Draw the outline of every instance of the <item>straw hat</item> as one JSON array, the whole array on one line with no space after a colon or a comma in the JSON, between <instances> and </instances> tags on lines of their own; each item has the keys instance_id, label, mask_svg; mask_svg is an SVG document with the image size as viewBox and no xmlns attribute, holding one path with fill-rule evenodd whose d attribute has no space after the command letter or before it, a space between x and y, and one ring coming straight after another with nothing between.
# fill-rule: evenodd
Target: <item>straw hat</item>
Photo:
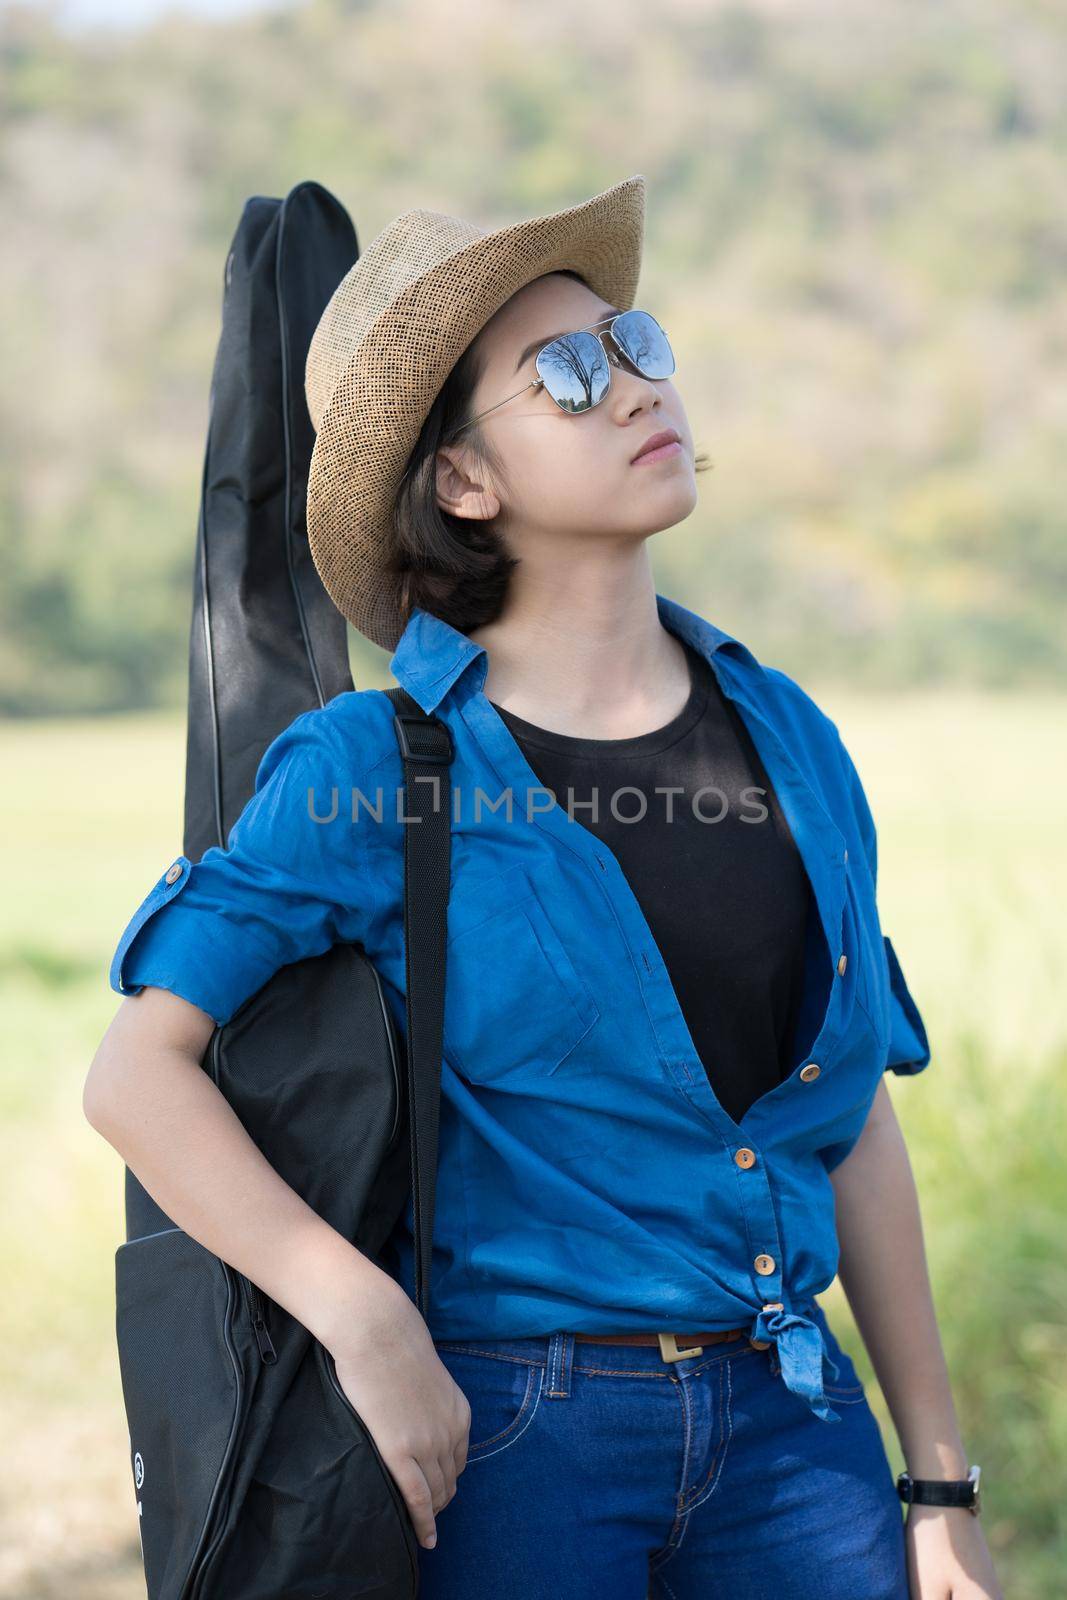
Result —
<instances>
[{"instance_id":1,"label":"straw hat","mask_svg":"<svg viewBox=\"0 0 1067 1600\"><path fill-rule=\"evenodd\" d=\"M307 524L311 554L327 592L352 625L384 648L394 650L406 623L397 580L388 570L393 541L393 508L403 471L426 418L452 367L480 330L513 293L541 275L566 268L579 272L597 294L625 311L633 306L640 271L644 216L645 178L638 173L577 205L488 232L465 220L417 208L398 216L374 239L337 286L312 336L305 371L306 398L316 437L308 473Z\"/></svg>"}]
</instances>

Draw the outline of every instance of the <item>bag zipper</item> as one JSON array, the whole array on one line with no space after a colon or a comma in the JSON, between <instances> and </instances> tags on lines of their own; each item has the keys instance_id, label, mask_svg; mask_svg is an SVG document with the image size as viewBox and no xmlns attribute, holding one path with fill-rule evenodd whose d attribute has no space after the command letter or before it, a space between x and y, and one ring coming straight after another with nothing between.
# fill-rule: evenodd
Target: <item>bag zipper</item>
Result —
<instances>
[{"instance_id":1,"label":"bag zipper","mask_svg":"<svg viewBox=\"0 0 1067 1600\"><path fill-rule=\"evenodd\" d=\"M277 1359L277 1353L270 1336L266 1321L266 1300L258 1286L243 1274L232 1269L239 1280L253 1331L262 1361L266 1364L274 1364ZM219 1053L222 1028L217 1026L211 1042L211 1075L217 1087L220 1083L220 1070Z\"/></svg>"},{"instance_id":2,"label":"bag zipper","mask_svg":"<svg viewBox=\"0 0 1067 1600\"><path fill-rule=\"evenodd\" d=\"M180 1600L195 1600L202 1595L205 1572L222 1535L226 1520L220 1517L219 1510L232 1476L236 1443L242 1426L245 1401L245 1386L241 1364L232 1336L235 1301L233 1278L242 1276L219 1258L227 1288L227 1305L223 1323L224 1346L232 1364L235 1382L235 1403L229 1436L213 1487L203 1525L180 1591Z\"/></svg>"},{"instance_id":3,"label":"bag zipper","mask_svg":"<svg viewBox=\"0 0 1067 1600\"><path fill-rule=\"evenodd\" d=\"M393 1476L388 1468L372 1435L343 1388L337 1375L335 1361L331 1352L319 1341L315 1339L316 1352L330 1384L337 1397L365 1435L377 1460L385 1483L399 1518L411 1566L413 1581L418 1585L418 1544L410 1514Z\"/></svg>"},{"instance_id":4,"label":"bag zipper","mask_svg":"<svg viewBox=\"0 0 1067 1600\"><path fill-rule=\"evenodd\" d=\"M277 1359L277 1354L269 1333L266 1321L266 1300L259 1287L243 1274L237 1274L242 1285L250 1318L261 1358L265 1364L273 1364Z\"/></svg>"}]
</instances>

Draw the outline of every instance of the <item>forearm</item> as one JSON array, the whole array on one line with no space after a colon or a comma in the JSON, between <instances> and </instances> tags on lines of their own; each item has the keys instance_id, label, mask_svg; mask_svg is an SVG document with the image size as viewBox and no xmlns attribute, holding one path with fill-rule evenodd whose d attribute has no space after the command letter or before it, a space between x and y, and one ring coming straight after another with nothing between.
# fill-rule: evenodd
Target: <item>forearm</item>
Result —
<instances>
[{"instance_id":1,"label":"forearm","mask_svg":"<svg viewBox=\"0 0 1067 1600\"><path fill-rule=\"evenodd\" d=\"M862 1135L846 1159L832 1172L840 1247L839 1276L892 1417L909 1471L916 1477L963 1478L969 1467L960 1435L928 1275L918 1198L906 1146L883 1078Z\"/></svg>"},{"instance_id":2,"label":"forearm","mask_svg":"<svg viewBox=\"0 0 1067 1600\"><path fill-rule=\"evenodd\" d=\"M333 1351L357 1320L388 1311L393 1295L403 1295L395 1281L316 1213L273 1168L249 1136L230 1105L196 1061L164 1045L140 1050L137 1060L114 1060L106 1067L107 1093L97 1091L90 1122L113 1146L166 1214L194 1239L256 1283L274 1301L286 1309Z\"/></svg>"}]
</instances>

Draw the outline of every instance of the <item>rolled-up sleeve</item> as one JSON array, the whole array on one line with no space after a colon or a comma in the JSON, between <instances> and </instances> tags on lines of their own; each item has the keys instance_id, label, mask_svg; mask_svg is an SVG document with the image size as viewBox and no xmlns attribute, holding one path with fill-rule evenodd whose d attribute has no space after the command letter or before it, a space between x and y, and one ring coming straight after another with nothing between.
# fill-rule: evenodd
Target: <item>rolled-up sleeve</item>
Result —
<instances>
[{"instance_id":1,"label":"rolled-up sleeve","mask_svg":"<svg viewBox=\"0 0 1067 1600\"><path fill-rule=\"evenodd\" d=\"M345 827L343 757L323 721L325 711L316 709L298 716L267 748L257 770L253 793L230 832L226 848L210 847L196 863L180 854L153 885L123 931L110 964L110 987L122 996L138 994L147 984L165 988L198 1006L222 1026L283 965L324 952L337 942L358 936L361 908L369 913L370 879L362 867L357 830Z\"/></svg>"},{"instance_id":2,"label":"rolled-up sleeve","mask_svg":"<svg viewBox=\"0 0 1067 1600\"><path fill-rule=\"evenodd\" d=\"M913 1074L919 1072L929 1063L931 1056L926 1030L920 1013L905 981L897 955L888 936L882 936L889 974L891 1003L890 1008L890 1038L886 1069L901 1074Z\"/></svg>"},{"instance_id":3,"label":"rolled-up sleeve","mask_svg":"<svg viewBox=\"0 0 1067 1600\"><path fill-rule=\"evenodd\" d=\"M884 1069L900 1074L914 1074L926 1068L931 1058L928 1037L922 1017L903 975L899 959L889 937L883 934L882 943L888 984L890 1021L888 1053ZM877 833L873 815L855 764L837 733L853 810L873 884L877 887Z\"/></svg>"}]
</instances>

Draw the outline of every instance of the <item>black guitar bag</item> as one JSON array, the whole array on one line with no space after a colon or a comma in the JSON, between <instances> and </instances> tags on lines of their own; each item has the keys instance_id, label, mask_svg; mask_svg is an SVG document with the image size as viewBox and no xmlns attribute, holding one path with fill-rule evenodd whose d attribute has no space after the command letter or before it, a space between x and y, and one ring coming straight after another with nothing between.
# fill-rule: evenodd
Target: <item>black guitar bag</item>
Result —
<instances>
[{"instance_id":1,"label":"black guitar bag","mask_svg":"<svg viewBox=\"0 0 1067 1600\"><path fill-rule=\"evenodd\" d=\"M331 1354L282 1307L172 1223L128 1168L125 1179L127 1241L116 1251L116 1328L148 1600L406 1600L418 1591L417 1541L405 1504L366 1427L340 1387ZM195 563L190 649L184 853L196 861L210 845L222 846L251 793L263 751L296 716L352 688L345 620L325 593L308 550L304 510L313 432L302 387L307 348L326 301L359 252L345 208L319 184L304 181L283 200L255 196L245 206L225 264L221 333L213 372ZM417 1304L427 1315L437 1147L446 908L449 882L449 815L416 776L446 773L452 753L448 729L396 686L394 725L404 764L406 814L423 820L405 831L406 1040L398 1040L378 974L360 945L343 945L280 969L211 1039L202 1062L268 1160L317 1212L385 1269L387 1240L413 1194Z\"/></svg>"}]
</instances>

